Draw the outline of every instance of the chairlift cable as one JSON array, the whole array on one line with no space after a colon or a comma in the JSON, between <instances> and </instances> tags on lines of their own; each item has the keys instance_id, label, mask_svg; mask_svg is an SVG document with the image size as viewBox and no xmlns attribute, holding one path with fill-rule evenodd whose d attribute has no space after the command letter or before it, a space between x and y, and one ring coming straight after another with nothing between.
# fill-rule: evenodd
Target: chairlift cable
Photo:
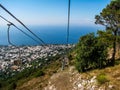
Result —
<instances>
[{"instance_id":1,"label":"chairlift cable","mask_svg":"<svg viewBox=\"0 0 120 90\"><path fill-rule=\"evenodd\" d=\"M67 29L67 42L66 47L67 45L66 49L66 53L70 51L68 50L69 48L68 49L69 39L69 34L70 22L70 2L71 4L70 0L68 0L68 16ZM62 61L62 70L64 70L66 61L66 55L64 55L64 57Z\"/></svg>"},{"instance_id":2,"label":"chairlift cable","mask_svg":"<svg viewBox=\"0 0 120 90\"><path fill-rule=\"evenodd\" d=\"M70 23L70 12L71 2L72 1L68 0L68 18L67 31L67 47L69 43L69 35Z\"/></svg>"},{"instance_id":3,"label":"chairlift cable","mask_svg":"<svg viewBox=\"0 0 120 90\"><path fill-rule=\"evenodd\" d=\"M16 28L24 34L30 38L35 41L39 44L39 42L32 37L21 29L16 26L16 25L9 21L7 19L0 15L1 18Z\"/></svg>"},{"instance_id":4,"label":"chairlift cable","mask_svg":"<svg viewBox=\"0 0 120 90\"><path fill-rule=\"evenodd\" d=\"M43 45L46 45L45 42L34 33L23 23L10 12L2 5L0 3L0 7L4 10L16 20L25 28L32 34L40 41L41 41Z\"/></svg>"}]
</instances>

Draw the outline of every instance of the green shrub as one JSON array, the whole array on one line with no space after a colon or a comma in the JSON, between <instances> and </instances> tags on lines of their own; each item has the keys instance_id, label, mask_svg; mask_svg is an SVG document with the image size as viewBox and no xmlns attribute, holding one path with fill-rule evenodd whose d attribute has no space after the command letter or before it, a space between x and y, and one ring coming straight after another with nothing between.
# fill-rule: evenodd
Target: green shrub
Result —
<instances>
[{"instance_id":1,"label":"green shrub","mask_svg":"<svg viewBox=\"0 0 120 90\"><path fill-rule=\"evenodd\" d=\"M37 77L44 76L46 74L41 70L40 70L36 72L34 76Z\"/></svg>"},{"instance_id":2,"label":"green shrub","mask_svg":"<svg viewBox=\"0 0 120 90\"><path fill-rule=\"evenodd\" d=\"M106 75L102 73L103 74L99 74L97 77L97 81L99 84L103 84L109 81Z\"/></svg>"},{"instance_id":3,"label":"green shrub","mask_svg":"<svg viewBox=\"0 0 120 90\"><path fill-rule=\"evenodd\" d=\"M76 68L79 72L83 72L91 69L98 68L102 68L106 65L107 51L107 46L103 41L102 43L101 37L95 36L95 34L93 33L89 33L91 34L88 34L84 36L81 37L79 42L76 47L77 48L76 53L76 60L75 64Z\"/></svg>"}]
</instances>

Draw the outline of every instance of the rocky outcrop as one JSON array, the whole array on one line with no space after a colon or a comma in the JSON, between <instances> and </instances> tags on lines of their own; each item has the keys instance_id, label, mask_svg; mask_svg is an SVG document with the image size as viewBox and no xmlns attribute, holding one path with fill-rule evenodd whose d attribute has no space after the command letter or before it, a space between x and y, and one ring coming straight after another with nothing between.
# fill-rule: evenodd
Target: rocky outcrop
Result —
<instances>
[{"instance_id":1,"label":"rocky outcrop","mask_svg":"<svg viewBox=\"0 0 120 90\"><path fill-rule=\"evenodd\" d=\"M82 74L77 72L73 66L72 66L70 67L68 68L70 69L63 71L61 71L55 74L49 79L48 84L43 90L119 90L119 88L116 88L117 86L111 83L107 82L106 83L101 85L99 83L98 85L97 78L97 73L93 75L91 74L89 73L91 72L83 73ZM119 82L119 78L115 78L118 80Z\"/></svg>"},{"instance_id":2,"label":"rocky outcrop","mask_svg":"<svg viewBox=\"0 0 120 90\"><path fill-rule=\"evenodd\" d=\"M96 81L96 76L90 77L86 77L80 74L76 71L74 67L70 67L68 71L62 71L59 73L55 74L50 78L48 86L45 87L44 90L97 90L98 86L97 88Z\"/></svg>"}]
</instances>

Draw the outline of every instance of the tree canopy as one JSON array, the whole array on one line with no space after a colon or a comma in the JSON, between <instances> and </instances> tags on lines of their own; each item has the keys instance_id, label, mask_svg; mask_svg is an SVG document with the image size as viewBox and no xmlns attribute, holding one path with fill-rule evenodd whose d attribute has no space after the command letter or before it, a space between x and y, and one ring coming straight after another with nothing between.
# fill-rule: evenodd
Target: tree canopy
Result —
<instances>
[{"instance_id":1,"label":"tree canopy","mask_svg":"<svg viewBox=\"0 0 120 90\"><path fill-rule=\"evenodd\" d=\"M101 42L102 40L103 35L99 36L95 36L94 33L89 33L91 34L88 34L84 36L81 37L79 42L77 46L77 50L76 63L76 68L77 68L79 72L83 72L89 69L98 68L102 68L106 65L107 51L107 44L103 42Z\"/></svg>"},{"instance_id":2,"label":"tree canopy","mask_svg":"<svg viewBox=\"0 0 120 90\"><path fill-rule=\"evenodd\" d=\"M111 1L111 3L110 4L105 7L107 8L104 8L100 14L101 15L96 15L95 20L96 18L96 22L94 23L99 24L106 26L106 28L114 29L113 30L113 31L117 30L120 26L120 0L115 0L117 1Z\"/></svg>"},{"instance_id":3,"label":"tree canopy","mask_svg":"<svg viewBox=\"0 0 120 90\"><path fill-rule=\"evenodd\" d=\"M96 19L95 23L98 24L102 25L106 27L106 30L111 30L113 35L113 38L112 36L113 40L112 42L113 48L113 52L111 60L111 65L115 66L114 65L115 63L115 59L116 49L117 37L120 32L119 30L120 28L120 0L112 0L110 4L105 7L107 8L104 8L100 14L101 15L96 15L95 18Z\"/></svg>"}]
</instances>

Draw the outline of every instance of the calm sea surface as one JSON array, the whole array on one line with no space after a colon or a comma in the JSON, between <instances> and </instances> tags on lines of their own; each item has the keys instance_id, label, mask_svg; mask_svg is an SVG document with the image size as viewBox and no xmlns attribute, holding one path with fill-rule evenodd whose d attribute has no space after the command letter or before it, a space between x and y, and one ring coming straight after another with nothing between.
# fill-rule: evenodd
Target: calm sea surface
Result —
<instances>
[{"instance_id":1,"label":"calm sea surface","mask_svg":"<svg viewBox=\"0 0 120 90\"><path fill-rule=\"evenodd\" d=\"M36 26L37 27L33 26L35 27L29 27L32 31L33 32L42 39L45 43L50 44L66 44L66 39L67 31L65 26L38 26L40 27ZM72 26L71 28L70 26L69 43L72 44L77 43L80 37L81 36L82 36L88 33L93 32L97 32L97 30L103 29L100 27L95 27L97 26L93 27L87 26L86 27L84 26L80 27L82 26ZM11 42L15 44L16 45L39 45L40 43L39 44L35 41L30 38L22 33L22 32L19 31L15 28L13 26L10 30L10 38ZM7 27L4 27L0 28L0 45L9 45L7 38ZM40 41L36 38L30 33L26 30L26 29L20 28L24 30L24 32L25 32L38 41Z\"/></svg>"}]
</instances>

